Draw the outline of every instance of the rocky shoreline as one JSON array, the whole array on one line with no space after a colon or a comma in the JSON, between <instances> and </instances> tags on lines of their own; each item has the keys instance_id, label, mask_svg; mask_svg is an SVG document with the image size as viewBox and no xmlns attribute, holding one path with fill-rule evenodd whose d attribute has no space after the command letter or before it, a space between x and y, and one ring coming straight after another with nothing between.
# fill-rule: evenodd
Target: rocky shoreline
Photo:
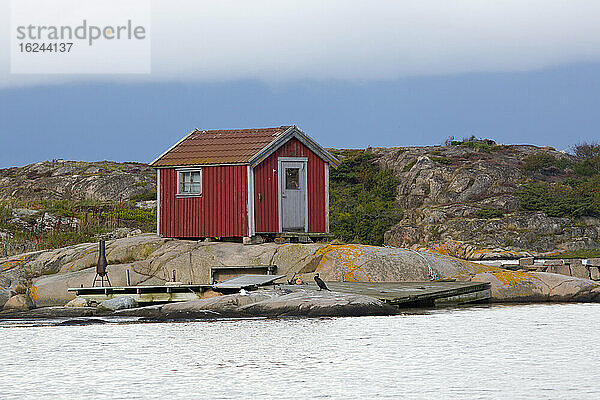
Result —
<instances>
[{"instance_id":1,"label":"rocky shoreline","mask_svg":"<svg viewBox=\"0 0 600 400\"><path fill-rule=\"evenodd\" d=\"M63 307L45 307L29 310L9 310L0 312L0 319L39 319L109 317L134 317L144 321L157 321L203 319L242 318L319 317L368 316L397 315L399 310L376 299L366 296L301 288L274 288L212 297L189 301L139 307L131 297L120 297L105 301L96 307L84 305L85 299L78 298ZM79 299L82 306L77 306Z\"/></svg>"},{"instance_id":2,"label":"rocky shoreline","mask_svg":"<svg viewBox=\"0 0 600 400\"><path fill-rule=\"evenodd\" d=\"M244 245L240 243L211 242L165 239L151 233L108 241L107 246L110 279L114 286L125 286L128 270L132 285L161 285L170 280L174 271L181 282L208 283L213 266L252 265L266 265L277 266L277 274L285 274L287 280L310 282L317 271L325 281L389 282L428 281L432 279L454 279L460 281L489 282L491 286L492 302L600 302L600 283L591 280L547 272L512 270L462 260L445 255L408 249L350 244L287 244L265 243L258 245ZM90 286L95 274L95 264L98 256L97 243L88 243L60 249L21 254L0 260L0 306L12 311L39 310L43 307L62 307L76 296L66 290L70 287ZM299 307L298 292L310 299L307 288L300 285L296 294L279 295L283 308L272 315L286 315L285 304L289 301L290 307ZM267 311L255 311L254 315L270 315ZM171 308L165 306L160 308L165 312ZM338 293L342 302L347 297Z\"/></svg>"}]
</instances>

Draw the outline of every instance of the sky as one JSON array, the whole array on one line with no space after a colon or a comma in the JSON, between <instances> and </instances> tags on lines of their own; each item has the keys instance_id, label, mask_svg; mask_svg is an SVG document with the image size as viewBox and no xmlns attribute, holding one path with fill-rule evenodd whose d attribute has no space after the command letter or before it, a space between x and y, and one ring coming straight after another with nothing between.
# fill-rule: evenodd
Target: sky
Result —
<instances>
[{"instance_id":1,"label":"sky","mask_svg":"<svg viewBox=\"0 0 600 400\"><path fill-rule=\"evenodd\" d=\"M326 147L345 148L442 144L449 136L491 138L500 143L528 143L566 149L581 141L599 141L600 63L600 2L575 0L487 1L472 0L454 1L336 1L214 1L154 0L150 3L151 74L17 74L10 71L11 21L9 0L0 0L0 168L57 158L81 160L151 161L192 129L247 128L295 124Z\"/></svg>"}]
</instances>

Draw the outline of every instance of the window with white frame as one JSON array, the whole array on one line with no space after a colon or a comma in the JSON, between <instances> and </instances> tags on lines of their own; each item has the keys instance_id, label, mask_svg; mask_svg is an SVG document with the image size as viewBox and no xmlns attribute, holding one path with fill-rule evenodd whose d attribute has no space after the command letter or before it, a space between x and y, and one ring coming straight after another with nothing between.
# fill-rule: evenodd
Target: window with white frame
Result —
<instances>
[{"instance_id":1,"label":"window with white frame","mask_svg":"<svg viewBox=\"0 0 600 400\"><path fill-rule=\"evenodd\" d=\"M202 195L202 172L201 168L196 170L178 170L178 195Z\"/></svg>"}]
</instances>

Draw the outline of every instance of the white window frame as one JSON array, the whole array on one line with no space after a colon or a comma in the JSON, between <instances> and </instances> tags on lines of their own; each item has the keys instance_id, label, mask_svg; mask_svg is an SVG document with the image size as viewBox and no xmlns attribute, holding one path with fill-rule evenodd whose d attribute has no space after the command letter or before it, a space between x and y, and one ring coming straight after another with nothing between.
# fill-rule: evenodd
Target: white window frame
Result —
<instances>
[{"instance_id":1,"label":"white window frame","mask_svg":"<svg viewBox=\"0 0 600 400\"><path fill-rule=\"evenodd\" d=\"M202 168L199 168L181 168L176 170L177 176L177 197L201 197L203 190L203 175ZM182 186L182 173L191 173L193 172L200 172L200 179L199 183L200 185L200 192L196 193L181 192Z\"/></svg>"}]
</instances>

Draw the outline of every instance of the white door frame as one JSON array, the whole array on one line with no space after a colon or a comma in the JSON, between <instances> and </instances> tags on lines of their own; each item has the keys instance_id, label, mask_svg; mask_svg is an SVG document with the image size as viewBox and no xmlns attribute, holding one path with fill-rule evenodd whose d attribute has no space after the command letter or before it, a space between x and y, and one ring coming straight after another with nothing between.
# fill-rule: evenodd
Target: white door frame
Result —
<instances>
[{"instance_id":1,"label":"white door frame","mask_svg":"<svg viewBox=\"0 0 600 400\"><path fill-rule=\"evenodd\" d=\"M305 232L308 232L308 223L309 219L308 208L308 188L307 184L308 168L308 157L278 157L278 171L277 175L278 195L278 225L279 233L283 233L282 226L282 208L281 204L282 192L282 162L296 162L303 163L304 173L304 178L302 184L304 185L305 201Z\"/></svg>"},{"instance_id":2,"label":"white door frame","mask_svg":"<svg viewBox=\"0 0 600 400\"><path fill-rule=\"evenodd\" d=\"M247 167L248 195L247 203L248 223L248 236L251 237L255 236L255 209L254 198L255 194L254 183L254 170L249 164Z\"/></svg>"},{"instance_id":3,"label":"white door frame","mask_svg":"<svg viewBox=\"0 0 600 400\"><path fill-rule=\"evenodd\" d=\"M161 212L161 199L160 195L161 191L161 176L160 178L161 169L157 169L156 171L157 187L157 195L156 199L157 203L156 214L156 231L158 236L160 237L161 235L160 223L161 215L160 210Z\"/></svg>"}]
</instances>

